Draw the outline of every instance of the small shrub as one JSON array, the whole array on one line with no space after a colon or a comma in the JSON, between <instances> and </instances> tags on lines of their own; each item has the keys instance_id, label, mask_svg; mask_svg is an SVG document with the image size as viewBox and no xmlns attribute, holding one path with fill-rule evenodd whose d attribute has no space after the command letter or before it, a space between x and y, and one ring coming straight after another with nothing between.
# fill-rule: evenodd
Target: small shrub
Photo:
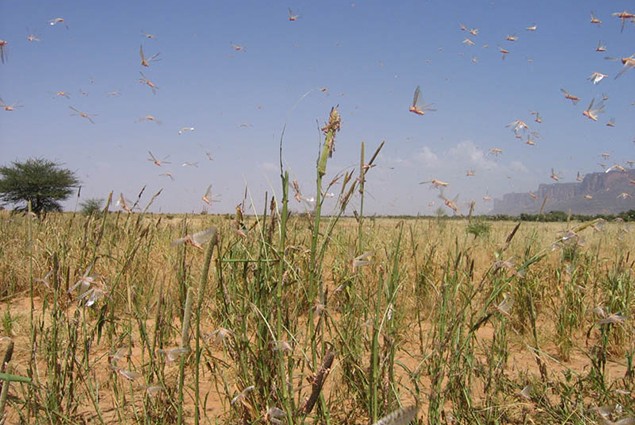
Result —
<instances>
[{"instance_id":1,"label":"small shrub","mask_svg":"<svg viewBox=\"0 0 635 425\"><path fill-rule=\"evenodd\" d=\"M476 222L469 223L466 230L468 234L472 234L476 238L490 234L491 226L489 223L481 221L474 221Z\"/></svg>"},{"instance_id":2,"label":"small shrub","mask_svg":"<svg viewBox=\"0 0 635 425\"><path fill-rule=\"evenodd\" d=\"M103 207L104 199L92 198L87 200L80 203L81 213L87 216L100 214Z\"/></svg>"}]
</instances>

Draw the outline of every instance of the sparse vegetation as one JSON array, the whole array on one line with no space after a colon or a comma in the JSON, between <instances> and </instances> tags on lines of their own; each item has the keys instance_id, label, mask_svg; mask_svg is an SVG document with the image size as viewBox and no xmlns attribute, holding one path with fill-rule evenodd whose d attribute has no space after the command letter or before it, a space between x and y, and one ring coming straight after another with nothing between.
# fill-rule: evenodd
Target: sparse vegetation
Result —
<instances>
[{"instance_id":1,"label":"sparse vegetation","mask_svg":"<svg viewBox=\"0 0 635 425\"><path fill-rule=\"evenodd\" d=\"M80 203L81 213L87 216L94 215L98 215L101 211L103 209L104 201L103 199L94 198L90 198Z\"/></svg>"},{"instance_id":2,"label":"sparse vegetation","mask_svg":"<svg viewBox=\"0 0 635 425\"><path fill-rule=\"evenodd\" d=\"M488 235L491 229L491 224L481 220L477 220L479 221L475 221L468 223L467 230L466 228L467 233L472 235L476 238Z\"/></svg>"}]
</instances>

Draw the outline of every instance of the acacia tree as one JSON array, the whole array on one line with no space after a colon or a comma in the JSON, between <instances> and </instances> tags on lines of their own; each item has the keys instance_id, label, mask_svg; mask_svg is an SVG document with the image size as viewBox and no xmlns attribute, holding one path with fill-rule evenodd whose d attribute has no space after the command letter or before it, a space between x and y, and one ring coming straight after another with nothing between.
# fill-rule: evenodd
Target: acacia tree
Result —
<instances>
[{"instance_id":1,"label":"acacia tree","mask_svg":"<svg viewBox=\"0 0 635 425\"><path fill-rule=\"evenodd\" d=\"M11 166L0 166L0 199L6 203L17 205L17 210L22 211L26 210L30 201L32 211L38 215L50 211L61 211L63 206L58 202L68 198L80 182L72 171L60 168L60 164L41 158L32 158L22 162L13 162Z\"/></svg>"}]
</instances>

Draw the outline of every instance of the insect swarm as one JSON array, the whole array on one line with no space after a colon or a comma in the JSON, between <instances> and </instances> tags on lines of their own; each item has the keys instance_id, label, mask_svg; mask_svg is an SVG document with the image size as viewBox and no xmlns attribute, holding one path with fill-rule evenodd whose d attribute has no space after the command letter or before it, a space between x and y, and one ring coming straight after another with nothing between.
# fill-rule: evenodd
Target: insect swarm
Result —
<instances>
[{"instance_id":1,"label":"insect swarm","mask_svg":"<svg viewBox=\"0 0 635 425\"><path fill-rule=\"evenodd\" d=\"M608 75L598 72L593 72L587 79L591 81L592 81L593 84L596 85L605 78L609 76Z\"/></svg>"},{"instance_id":2,"label":"insect swarm","mask_svg":"<svg viewBox=\"0 0 635 425\"><path fill-rule=\"evenodd\" d=\"M157 119L154 115L148 114L138 119L137 122L153 122L160 126L161 122L161 121Z\"/></svg>"},{"instance_id":3,"label":"insect swarm","mask_svg":"<svg viewBox=\"0 0 635 425\"><path fill-rule=\"evenodd\" d=\"M625 10L626 11L612 13L612 16L619 18L621 21L621 32L623 32L625 25L627 21L635 22L635 14L632 13Z\"/></svg>"},{"instance_id":4,"label":"insect swarm","mask_svg":"<svg viewBox=\"0 0 635 425\"><path fill-rule=\"evenodd\" d=\"M139 80L140 83L146 85L151 88L153 94L157 94L156 93L159 88L154 82L150 80L140 71L141 78Z\"/></svg>"},{"instance_id":5,"label":"insect swarm","mask_svg":"<svg viewBox=\"0 0 635 425\"><path fill-rule=\"evenodd\" d=\"M186 133L192 132L196 129L193 127L182 127L182 128L178 130L178 134L181 135L185 134Z\"/></svg>"},{"instance_id":6,"label":"insect swarm","mask_svg":"<svg viewBox=\"0 0 635 425\"><path fill-rule=\"evenodd\" d=\"M601 100L595 109L593 107L595 99L592 99L590 103L587 108L582 112L583 116L584 116L594 121L598 121L598 114L603 113L604 111L604 104Z\"/></svg>"},{"instance_id":7,"label":"insect swarm","mask_svg":"<svg viewBox=\"0 0 635 425\"><path fill-rule=\"evenodd\" d=\"M4 65L6 58L6 49L8 44L9 43L5 40L0 39L0 60Z\"/></svg>"},{"instance_id":8,"label":"insect swarm","mask_svg":"<svg viewBox=\"0 0 635 425\"><path fill-rule=\"evenodd\" d=\"M207 229L193 234L189 234L184 237L174 240L172 243L173 246L183 244L192 246L202 251L202 245L208 242L217 237L218 231L216 227L212 227Z\"/></svg>"},{"instance_id":9,"label":"insect swarm","mask_svg":"<svg viewBox=\"0 0 635 425\"><path fill-rule=\"evenodd\" d=\"M289 7L288 12L288 20L292 22L294 22L298 20L300 16L297 14L293 13L293 12Z\"/></svg>"},{"instance_id":10,"label":"insect swarm","mask_svg":"<svg viewBox=\"0 0 635 425\"><path fill-rule=\"evenodd\" d=\"M164 164L170 164L171 162L164 161L170 156L167 156L163 159L161 160L156 157L155 156L151 151L147 151L150 156L151 157L146 159L154 163L154 165L161 167Z\"/></svg>"},{"instance_id":11,"label":"insect swarm","mask_svg":"<svg viewBox=\"0 0 635 425\"><path fill-rule=\"evenodd\" d=\"M15 110L15 108L21 107L23 106L18 103L8 104L4 102L2 98L0 98L0 108L1 108L8 112L11 112Z\"/></svg>"},{"instance_id":12,"label":"insect swarm","mask_svg":"<svg viewBox=\"0 0 635 425\"><path fill-rule=\"evenodd\" d=\"M623 65L622 70L618 73L616 74L615 79L619 78L621 76L630 69L635 68L635 54L628 57L616 58L610 57L606 57L605 59L613 61L620 61Z\"/></svg>"},{"instance_id":13,"label":"insect swarm","mask_svg":"<svg viewBox=\"0 0 635 425\"><path fill-rule=\"evenodd\" d=\"M78 116L87 120L92 124L96 124L95 123L92 118L96 116L96 114L89 114L85 112L81 111L71 106L68 107L73 111L74 111L73 116Z\"/></svg>"},{"instance_id":14,"label":"insect swarm","mask_svg":"<svg viewBox=\"0 0 635 425\"><path fill-rule=\"evenodd\" d=\"M450 184L447 182L445 182L437 179L433 179L429 181L425 181L418 183L421 184L425 184L430 183L431 185L431 187L438 188L446 187Z\"/></svg>"},{"instance_id":15,"label":"insect swarm","mask_svg":"<svg viewBox=\"0 0 635 425\"><path fill-rule=\"evenodd\" d=\"M599 41L595 49L596 52L606 52L607 48L605 43L603 41Z\"/></svg>"},{"instance_id":16,"label":"insect swarm","mask_svg":"<svg viewBox=\"0 0 635 425\"><path fill-rule=\"evenodd\" d=\"M212 195L212 185L210 184L201 199L204 203L210 206L211 206L213 202L217 202L220 200Z\"/></svg>"},{"instance_id":17,"label":"insect swarm","mask_svg":"<svg viewBox=\"0 0 635 425\"><path fill-rule=\"evenodd\" d=\"M28 32L27 36L26 38L28 42L32 43L41 41L41 39L39 37L39 36L32 32Z\"/></svg>"},{"instance_id":18,"label":"insect swarm","mask_svg":"<svg viewBox=\"0 0 635 425\"><path fill-rule=\"evenodd\" d=\"M580 100L581 99L577 96L573 95L566 90L562 88L560 89L566 99L571 100L574 105L578 103Z\"/></svg>"},{"instance_id":19,"label":"insect swarm","mask_svg":"<svg viewBox=\"0 0 635 425\"><path fill-rule=\"evenodd\" d=\"M157 53L150 57L149 58L145 56L143 49L143 45L140 45L140 49L139 51L141 63L141 65L145 67L149 67L151 62L160 61L161 59L157 57L161 54Z\"/></svg>"},{"instance_id":20,"label":"insect swarm","mask_svg":"<svg viewBox=\"0 0 635 425\"><path fill-rule=\"evenodd\" d=\"M410 107L409 106L409 111L415 114L423 116L426 112L430 111L434 111L437 109L433 109L431 104L426 104L421 101L421 93L420 86L417 86L415 90L412 103Z\"/></svg>"},{"instance_id":21,"label":"insect swarm","mask_svg":"<svg viewBox=\"0 0 635 425\"><path fill-rule=\"evenodd\" d=\"M50 26L54 26L58 24L64 24L68 30L68 27L65 22L65 19L61 17L57 17L50 20L49 23Z\"/></svg>"}]
</instances>

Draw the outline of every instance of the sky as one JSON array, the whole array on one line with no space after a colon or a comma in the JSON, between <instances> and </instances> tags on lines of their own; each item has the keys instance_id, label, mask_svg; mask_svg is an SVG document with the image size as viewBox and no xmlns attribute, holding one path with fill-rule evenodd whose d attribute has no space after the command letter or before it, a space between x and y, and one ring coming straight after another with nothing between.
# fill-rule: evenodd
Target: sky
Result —
<instances>
[{"instance_id":1,"label":"sky","mask_svg":"<svg viewBox=\"0 0 635 425\"><path fill-rule=\"evenodd\" d=\"M364 214L432 214L444 206L439 189L426 182L434 179L447 183L442 195L455 201L464 214L470 201L475 201L477 212L487 212L504 193L535 191L540 183L553 183L552 172L563 182L575 181L577 173L599 172L616 163L625 167L635 158L635 69L630 69L615 78L624 68L619 58L635 55L635 22L624 23L612 13L635 10L634 1L610 0L553 1L549 0L307 1L148 1L84 2L45 0L0 0L0 40L6 40L0 65L0 97L13 111L0 110L0 164L37 157L52 160L75 172L82 184L81 194L63 203L68 211L87 199L123 196L133 202L143 187L142 207L162 188L150 211L168 213L231 213L247 194L246 213L263 212L265 196L281 198L280 143L282 139L282 162L307 199L316 195L316 162L323 137L319 129L327 120L331 107L338 106L342 123L325 180L358 168L362 141L368 159L383 140L386 144L367 175ZM420 102L433 108L422 116L409 111L417 85L421 91ZM595 122L582 114L593 98L595 109L605 96L605 109ZM292 200L291 208L300 212L311 204ZM141 65L140 45L147 59L159 54L147 67ZM212 184L211 207L200 199ZM335 199L327 200L323 212L335 212ZM608 75L596 84L588 78L595 72ZM565 98L561 88L581 99L576 104ZM164 162L159 167L149 160L150 152ZM359 207L359 198L354 198L346 213ZM517 119L528 125L513 130ZM602 23L591 23L592 14ZM595 51L600 43L607 51Z\"/></svg>"}]
</instances>

